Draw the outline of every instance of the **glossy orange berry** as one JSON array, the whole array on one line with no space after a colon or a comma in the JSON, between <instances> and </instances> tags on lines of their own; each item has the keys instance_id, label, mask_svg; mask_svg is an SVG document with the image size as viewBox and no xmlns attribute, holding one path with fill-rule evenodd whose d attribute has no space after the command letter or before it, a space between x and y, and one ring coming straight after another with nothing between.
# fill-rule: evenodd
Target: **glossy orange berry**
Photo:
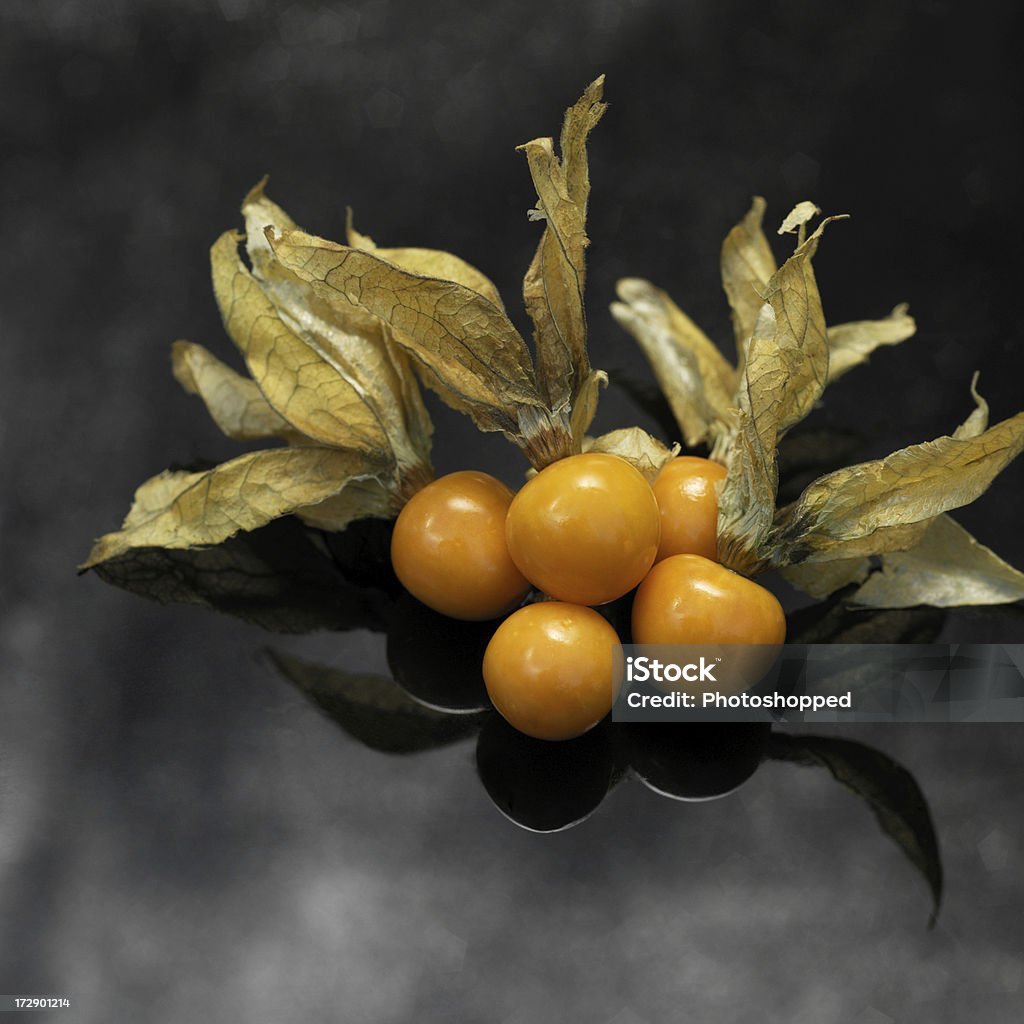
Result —
<instances>
[{"instance_id":1,"label":"glossy orange berry","mask_svg":"<svg viewBox=\"0 0 1024 1024\"><path fill-rule=\"evenodd\" d=\"M546 467L523 487L512 502L507 519L508 548L514 563L531 583L558 600L584 605L604 604L628 592L642 580L655 560L660 536L660 517L653 491L641 473L625 460L605 453L589 453L567 457Z\"/></svg>"},{"instance_id":2,"label":"glossy orange berry","mask_svg":"<svg viewBox=\"0 0 1024 1024\"><path fill-rule=\"evenodd\" d=\"M613 704L616 658L620 645L616 632L597 612L587 607L559 602L542 602L519 609L497 628L484 654L483 673L488 693L497 710L513 727L533 738L548 740L566 740L583 734L607 715Z\"/></svg>"},{"instance_id":3,"label":"glossy orange berry","mask_svg":"<svg viewBox=\"0 0 1024 1024\"><path fill-rule=\"evenodd\" d=\"M786 631L785 615L776 597L762 586L700 555L681 554L669 557L655 565L639 588L634 600L632 616L633 642L640 644L749 644L774 645L783 643Z\"/></svg>"},{"instance_id":4,"label":"glossy orange berry","mask_svg":"<svg viewBox=\"0 0 1024 1024\"><path fill-rule=\"evenodd\" d=\"M511 561L505 539L505 520L514 493L496 478L478 471L459 471L437 479L415 494L402 510L396 521L391 544L393 570L407 590L429 608L454 618L477 621L495 618L515 609L529 591L529 583Z\"/></svg>"},{"instance_id":5,"label":"glossy orange berry","mask_svg":"<svg viewBox=\"0 0 1024 1024\"><path fill-rule=\"evenodd\" d=\"M661 539L657 556L657 562L672 555L688 553L695 554L717 561L717 525L718 503L715 485L726 477L727 471L721 464L704 458L689 456L680 456L667 463L653 483L652 488L661 514Z\"/></svg>"}]
</instances>

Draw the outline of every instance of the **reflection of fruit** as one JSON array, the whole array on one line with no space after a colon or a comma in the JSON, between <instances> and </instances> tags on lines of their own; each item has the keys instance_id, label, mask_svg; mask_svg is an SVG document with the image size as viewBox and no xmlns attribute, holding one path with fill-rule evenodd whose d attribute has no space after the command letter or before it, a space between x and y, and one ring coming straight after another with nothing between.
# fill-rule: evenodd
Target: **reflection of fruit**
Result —
<instances>
[{"instance_id":1,"label":"reflection of fruit","mask_svg":"<svg viewBox=\"0 0 1024 1024\"><path fill-rule=\"evenodd\" d=\"M652 565L657 552L660 530L658 507L653 492L641 473L625 460L605 453L589 453L561 459L544 469L521 489L510 506L507 522L508 547L515 564L536 587L559 600L585 605L603 604L625 594L640 582Z\"/></svg>"},{"instance_id":2,"label":"reflection of fruit","mask_svg":"<svg viewBox=\"0 0 1024 1024\"><path fill-rule=\"evenodd\" d=\"M477 740L477 769L486 791L502 813L524 828L539 832L554 832L580 822L599 806L610 785L613 768L612 745L606 728L599 727L578 738L562 743L549 743L523 736L495 714L485 725Z\"/></svg>"},{"instance_id":3,"label":"reflection of fruit","mask_svg":"<svg viewBox=\"0 0 1024 1024\"><path fill-rule=\"evenodd\" d=\"M761 762L771 730L770 725L762 723L631 723L623 727L623 739L626 755L635 773L648 787L662 795L681 800L708 800L731 793L752 776Z\"/></svg>"},{"instance_id":4,"label":"reflection of fruit","mask_svg":"<svg viewBox=\"0 0 1024 1024\"><path fill-rule=\"evenodd\" d=\"M397 602L387 636L387 658L393 677L412 697L428 706L442 711L459 712L477 711L490 707L482 675L483 654L495 627L495 622L472 622L458 621L433 611L405 593Z\"/></svg>"},{"instance_id":5,"label":"reflection of fruit","mask_svg":"<svg viewBox=\"0 0 1024 1024\"><path fill-rule=\"evenodd\" d=\"M604 618L590 608L558 602L543 602L520 609L498 627L484 655L483 672L487 690L497 710L514 728L537 739L564 740L581 735L607 715L613 703L614 654L619 647L617 634Z\"/></svg>"},{"instance_id":6,"label":"reflection of fruit","mask_svg":"<svg viewBox=\"0 0 1024 1024\"><path fill-rule=\"evenodd\" d=\"M392 565L405 588L426 605L446 615L464 620L485 620L495 618L515 608L527 594L530 585L511 562L505 540L505 517L514 494L502 483L484 472L462 471L436 479L413 496L397 518L391 545Z\"/></svg>"},{"instance_id":7,"label":"reflection of fruit","mask_svg":"<svg viewBox=\"0 0 1024 1024\"><path fill-rule=\"evenodd\" d=\"M672 555L687 553L697 554L712 560L717 560L717 523L718 505L715 484L725 478L727 470L722 465L707 459L691 456L681 456L671 460L661 471L652 486L660 510L661 520L661 539L657 556L659 561Z\"/></svg>"},{"instance_id":8,"label":"reflection of fruit","mask_svg":"<svg viewBox=\"0 0 1024 1024\"><path fill-rule=\"evenodd\" d=\"M654 567L638 589L634 601L632 617L633 642L639 644L781 644L785 638L786 622L780 603L767 589L728 569L699 555L684 554L668 557Z\"/></svg>"}]
</instances>

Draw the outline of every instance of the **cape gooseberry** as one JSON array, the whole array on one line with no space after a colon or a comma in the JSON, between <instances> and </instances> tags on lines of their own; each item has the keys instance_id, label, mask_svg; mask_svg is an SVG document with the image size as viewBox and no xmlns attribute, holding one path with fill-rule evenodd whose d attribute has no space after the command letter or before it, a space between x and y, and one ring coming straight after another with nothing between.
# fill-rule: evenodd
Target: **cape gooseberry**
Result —
<instances>
[{"instance_id":1,"label":"cape gooseberry","mask_svg":"<svg viewBox=\"0 0 1024 1024\"><path fill-rule=\"evenodd\" d=\"M642 580L654 562L660 537L660 515L653 491L641 473L625 460L605 453L588 453L564 458L543 469L519 491L508 510L507 541L512 560L527 579L545 593L561 601L583 605L597 605L609 602L631 590Z\"/></svg>"},{"instance_id":2,"label":"cape gooseberry","mask_svg":"<svg viewBox=\"0 0 1024 1024\"><path fill-rule=\"evenodd\" d=\"M672 555L688 553L695 554L717 561L717 521L718 507L716 484L725 478L727 471L722 465L708 459L692 456L680 456L669 461L660 472L652 486L661 516L661 539L657 555L658 562Z\"/></svg>"},{"instance_id":3,"label":"cape gooseberry","mask_svg":"<svg viewBox=\"0 0 1024 1024\"><path fill-rule=\"evenodd\" d=\"M437 612L459 619L480 621L500 617L519 605L529 590L529 583L510 558L505 537L505 520L514 493L492 476L478 471L460 471L436 479L414 495L397 517L391 543L392 565L400 581L412 595Z\"/></svg>"}]
</instances>

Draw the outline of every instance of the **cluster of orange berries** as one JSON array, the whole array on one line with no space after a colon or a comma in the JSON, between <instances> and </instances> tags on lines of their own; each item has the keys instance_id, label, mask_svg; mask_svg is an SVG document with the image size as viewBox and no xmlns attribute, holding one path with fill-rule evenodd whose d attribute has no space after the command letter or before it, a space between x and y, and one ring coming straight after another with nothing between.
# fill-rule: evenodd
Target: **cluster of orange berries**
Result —
<instances>
[{"instance_id":1,"label":"cluster of orange berries","mask_svg":"<svg viewBox=\"0 0 1024 1024\"><path fill-rule=\"evenodd\" d=\"M607 453L585 453L556 461L527 482L517 494L489 474L473 471L456 472L433 481L410 500L396 520L391 549L392 564L401 583L421 602L450 617L481 621L507 616L494 633L484 655L483 676L492 703L517 730L539 739L564 740L583 734L608 714L613 702L614 659L620 640L613 626L594 609L636 590L632 610L632 642L648 644L781 643L786 633L782 608L771 592L716 562L717 483L725 477L725 468L707 459L685 456L670 460L651 485L629 461ZM551 599L520 607L533 587Z\"/></svg>"}]
</instances>

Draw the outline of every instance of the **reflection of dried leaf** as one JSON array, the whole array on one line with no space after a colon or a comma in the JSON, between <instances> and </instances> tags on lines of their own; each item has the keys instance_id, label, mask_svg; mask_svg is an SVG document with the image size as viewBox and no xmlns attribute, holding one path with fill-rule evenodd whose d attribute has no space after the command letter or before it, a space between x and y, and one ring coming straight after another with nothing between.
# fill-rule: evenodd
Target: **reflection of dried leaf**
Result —
<instances>
[{"instance_id":1,"label":"reflection of dried leaf","mask_svg":"<svg viewBox=\"0 0 1024 1024\"><path fill-rule=\"evenodd\" d=\"M929 807L913 775L882 752L859 742L833 737L806 735L790 735L776 732L772 736L768 755L773 759L826 767L834 778L864 800L875 816L881 828L898 846L928 883L933 900L932 925L938 915L943 891L943 875L940 851Z\"/></svg>"},{"instance_id":2,"label":"reflection of dried leaf","mask_svg":"<svg viewBox=\"0 0 1024 1024\"><path fill-rule=\"evenodd\" d=\"M683 431L687 445L693 446L708 439L719 424L728 418L735 382L735 372L712 342L672 301L664 292L642 279L624 279L618 282L617 291L623 301L612 305L612 314L636 339L645 353Z\"/></svg>"},{"instance_id":3,"label":"reflection of dried leaf","mask_svg":"<svg viewBox=\"0 0 1024 1024\"><path fill-rule=\"evenodd\" d=\"M916 330L915 320L907 313L908 305L902 304L894 308L887 318L881 320L852 322L834 326L828 328L828 340L830 353L828 379L830 384L855 366L867 361L870 354L878 347L897 344L912 336Z\"/></svg>"},{"instance_id":4,"label":"reflection of dried leaf","mask_svg":"<svg viewBox=\"0 0 1024 1024\"><path fill-rule=\"evenodd\" d=\"M314 294L344 315L347 306L355 306L387 322L395 331L394 337L427 371L427 384L441 383L440 394L462 411L470 412L480 429L501 430L514 436L518 428L517 416L520 405L542 408L527 347L502 310L483 296L458 283L415 275L377 257L374 253L349 248L294 230L273 241L274 252L284 267L312 286Z\"/></svg>"},{"instance_id":5,"label":"reflection of dried leaf","mask_svg":"<svg viewBox=\"0 0 1024 1024\"><path fill-rule=\"evenodd\" d=\"M822 212L812 201L801 201L789 212L776 232L780 235L797 232L801 228L805 227L808 222Z\"/></svg>"},{"instance_id":6,"label":"reflection of dried leaf","mask_svg":"<svg viewBox=\"0 0 1024 1024\"><path fill-rule=\"evenodd\" d=\"M319 447L292 447L249 453L204 472L185 474L161 474L139 487L134 505L121 531L103 536L94 546L82 568L89 568L134 548L153 547L180 548L216 544L242 530L252 530L304 506L314 505L339 493L349 482L373 476L382 471L362 454Z\"/></svg>"},{"instance_id":7,"label":"reflection of dried leaf","mask_svg":"<svg viewBox=\"0 0 1024 1024\"><path fill-rule=\"evenodd\" d=\"M214 421L224 434L236 440L247 441L277 436L298 441L301 436L269 404L253 381L238 374L201 346L184 341L178 341L171 347L174 376L186 391L201 398Z\"/></svg>"},{"instance_id":8,"label":"reflection of dried leaf","mask_svg":"<svg viewBox=\"0 0 1024 1024\"><path fill-rule=\"evenodd\" d=\"M369 629L383 631L391 600L382 592L349 584L326 556L311 543L308 532L293 518L279 519L256 531L241 533L216 546L188 549L143 548L130 550L97 566L95 571L107 582L160 603L185 603L205 606L276 632L303 633L319 630Z\"/></svg>"},{"instance_id":9,"label":"reflection of dried leaf","mask_svg":"<svg viewBox=\"0 0 1024 1024\"><path fill-rule=\"evenodd\" d=\"M896 546L908 549L919 534L917 524L972 501L985 491L995 477L1024 447L1024 412L969 439L941 437L931 442L911 446L879 460L861 464L826 475L809 486L797 502L779 511L774 532L773 563L780 566L814 557L841 558L887 550L878 543L883 531L903 531L914 539Z\"/></svg>"},{"instance_id":10,"label":"reflection of dried leaf","mask_svg":"<svg viewBox=\"0 0 1024 1024\"><path fill-rule=\"evenodd\" d=\"M763 294L768 282L776 271L775 259L762 228L762 223L766 205L763 198L755 196L748 214L726 235L721 252L721 277L732 313L739 369L742 374L746 345L752 333L763 302Z\"/></svg>"},{"instance_id":11,"label":"reflection of dried leaf","mask_svg":"<svg viewBox=\"0 0 1024 1024\"><path fill-rule=\"evenodd\" d=\"M583 445L584 451L605 453L615 455L629 462L643 474L651 484L666 463L678 454L680 446L676 445L670 449L639 427L616 430L598 437L586 439Z\"/></svg>"},{"instance_id":12,"label":"reflection of dried leaf","mask_svg":"<svg viewBox=\"0 0 1024 1024\"><path fill-rule=\"evenodd\" d=\"M768 282L764 302L748 346L746 366L737 394L740 413L736 434L728 455L729 471L720 493L718 526L720 554L724 563L739 571L750 571L763 560L765 546L772 524L778 479L776 449L785 432L807 415L824 388L828 371L828 350L823 313L811 262L828 219L805 241Z\"/></svg>"},{"instance_id":13,"label":"reflection of dried leaf","mask_svg":"<svg viewBox=\"0 0 1024 1024\"><path fill-rule=\"evenodd\" d=\"M309 663L272 650L270 657L279 672L325 712L341 729L369 747L382 752L399 754L412 753L444 746L474 734L479 729L482 716L446 714L426 707L409 696L393 681L380 676L354 674L330 667Z\"/></svg>"},{"instance_id":14,"label":"reflection of dried leaf","mask_svg":"<svg viewBox=\"0 0 1024 1024\"><path fill-rule=\"evenodd\" d=\"M883 555L881 570L869 576L851 599L854 603L879 608L899 608L925 604L939 607L1004 604L1024 599L1024 574L1013 568L976 540L949 516L943 514L933 521L920 541L910 550Z\"/></svg>"},{"instance_id":15,"label":"reflection of dried leaf","mask_svg":"<svg viewBox=\"0 0 1024 1024\"><path fill-rule=\"evenodd\" d=\"M586 218L589 189L586 139L607 108L602 101L603 75L590 85L579 101L566 111L560 141L561 160L555 154L552 138L538 138L519 147L526 155L538 198L534 217L545 221L544 232L524 280L523 292L526 309L534 325L539 386L551 409L557 412L566 409L590 372L586 346L586 323L583 297L585 280Z\"/></svg>"}]
</instances>

